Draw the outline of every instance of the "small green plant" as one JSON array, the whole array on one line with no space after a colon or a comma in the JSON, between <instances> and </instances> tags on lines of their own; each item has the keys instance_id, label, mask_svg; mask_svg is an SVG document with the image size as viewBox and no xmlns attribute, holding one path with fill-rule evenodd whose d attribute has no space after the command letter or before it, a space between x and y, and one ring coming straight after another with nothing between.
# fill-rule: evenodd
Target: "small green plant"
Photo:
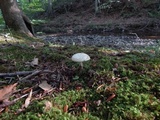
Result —
<instances>
[{"instance_id":1,"label":"small green plant","mask_svg":"<svg viewBox=\"0 0 160 120\"><path fill-rule=\"evenodd\" d=\"M37 12L44 12L45 11L44 6L46 3L40 2L38 1L40 0L35 0L30 2L22 0L19 2L20 9L21 8L25 13L25 14L29 15L31 17L34 15L32 14L37 14Z\"/></svg>"}]
</instances>

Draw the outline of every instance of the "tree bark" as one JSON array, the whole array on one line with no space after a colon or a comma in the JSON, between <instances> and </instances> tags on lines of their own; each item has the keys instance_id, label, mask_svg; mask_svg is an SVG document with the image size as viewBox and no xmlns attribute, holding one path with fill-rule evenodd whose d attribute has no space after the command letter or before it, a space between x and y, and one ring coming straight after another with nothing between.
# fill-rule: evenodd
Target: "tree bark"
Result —
<instances>
[{"instance_id":1,"label":"tree bark","mask_svg":"<svg viewBox=\"0 0 160 120\"><path fill-rule=\"evenodd\" d=\"M0 0L0 8L2 12L3 17L5 21L7 27L12 29L18 32L23 33L27 35L32 37L34 33L32 25L28 17L24 14L23 13L19 8L16 0Z\"/></svg>"},{"instance_id":2,"label":"tree bark","mask_svg":"<svg viewBox=\"0 0 160 120\"><path fill-rule=\"evenodd\" d=\"M48 0L48 1L47 14L48 16L52 15L52 0Z\"/></svg>"}]
</instances>

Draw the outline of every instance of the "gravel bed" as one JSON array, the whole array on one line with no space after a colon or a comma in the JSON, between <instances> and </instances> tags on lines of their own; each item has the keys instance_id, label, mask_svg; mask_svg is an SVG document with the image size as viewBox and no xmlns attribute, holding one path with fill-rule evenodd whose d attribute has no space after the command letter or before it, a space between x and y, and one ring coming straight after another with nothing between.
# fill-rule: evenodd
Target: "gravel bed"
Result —
<instances>
[{"instance_id":1,"label":"gravel bed","mask_svg":"<svg viewBox=\"0 0 160 120\"><path fill-rule=\"evenodd\" d=\"M46 41L54 44L65 45L73 45L90 46L104 47L116 49L128 50L143 49L149 47L156 47L160 46L160 40L156 39L140 39L139 37L133 36L117 36L109 35L111 36L95 35L70 35L56 36L48 35L50 36L45 36L41 37L42 39Z\"/></svg>"}]
</instances>

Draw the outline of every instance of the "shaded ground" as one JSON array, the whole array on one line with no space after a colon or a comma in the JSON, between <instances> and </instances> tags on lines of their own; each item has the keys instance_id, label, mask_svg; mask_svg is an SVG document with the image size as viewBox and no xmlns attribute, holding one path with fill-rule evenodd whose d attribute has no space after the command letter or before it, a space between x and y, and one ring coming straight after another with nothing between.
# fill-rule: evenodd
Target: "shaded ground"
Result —
<instances>
[{"instance_id":1,"label":"shaded ground","mask_svg":"<svg viewBox=\"0 0 160 120\"><path fill-rule=\"evenodd\" d=\"M138 13L135 9L133 12L132 12L127 9L123 11L122 6L119 8L115 8L114 11L110 12L102 12L96 15L92 6L88 4L88 6L85 6L77 7L77 9L72 10L65 12L63 10L59 8L61 11L60 13L56 12L54 13L49 22L42 24L41 25L36 27L40 33L41 34L45 33L50 35L44 35L40 37L46 41L50 42L54 44L65 45L71 45L92 46L105 47L117 49L130 50L149 47L158 46L159 41L155 39L160 39L160 25L159 21L158 16L156 16L152 17L148 15L148 13L147 9L140 10Z\"/></svg>"},{"instance_id":2,"label":"shaded ground","mask_svg":"<svg viewBox=\"0 0 160 120\"><path fill-rule=\"evenodd\" d=\"M117 34L126 33L124 34L132 33L136 33L140 36L152 36L159 35L160 31L160 26L159 19L154 17L155 18L152 18L146 15L145 14L140 16L136 15L129 17L125 17L120 15L119 11L116 12L111 14L103 15L105 14L95 15L96 14L92 11L86 11L82 10L78 12L68 12L64 14L59 14L48 22L37 27L36 28L36 32L41 31L48 34L60 33L77 34L86 34L90 33L97 34L108 34L119 33Z\"/></svg>"},{"instance_id":3,"label":"shaded ground","mask_svg":"<svg viewBox=\"0 0 160 120\"><path fill-rule=\"evenodd\" d=\"M159 32L160 34L160 26L159 19L157 18L151 18L146 15L145 14L140 16L136 15L130 17L126 17L122 16L118 12L118 11L115 12L110 15L109 14L105 15L106 14L95 15L94 11L81 9L81 11L69 12L62 14L57 14L57 16L52 18L48 23L42 24L42 26L37 27L43 32L48 34L50 34L46 36L46 35L39 37L46 41L50 42L54 44L67 45L73 45L73 44L77 45L86 46L84 45L90 46L105 47L117 49L130 50L149 47L158 46L159 44L158 40L160 37Z\"/></svg>"}]
</instances>

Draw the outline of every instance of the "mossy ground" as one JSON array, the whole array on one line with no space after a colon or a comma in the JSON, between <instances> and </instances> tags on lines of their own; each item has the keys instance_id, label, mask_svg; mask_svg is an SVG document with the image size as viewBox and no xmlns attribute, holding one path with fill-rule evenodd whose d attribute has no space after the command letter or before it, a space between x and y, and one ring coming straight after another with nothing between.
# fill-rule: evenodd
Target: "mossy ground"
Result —
<instances>
[{"instance_id":1,"label":"mossy ground","mask_svg":"<svg viewBox=\"0 0 160 120\"><path fill-rule=\"evenodd\" d=\"M1 37L0 52L0 73L5 73L9 72L33 70L37 69L44 70L44 69L55 70L55 80L49 76L51 74L43 74L31 77L32 82L22 83L18 85L18 88L31 87L42 81L44 79L46 79L48 83L53 85L56 89L51 93L47 94L40 98L38 96L44 92L39 88L35 88L41 91L33 96L29 107L22 112L17 112L21 107L25 99L20 100L13 105L9 106L7 111L1 112L0 117L1 120L21 120L23 119L30 120L99 120L157 120L160 116L160 59L159 48L149 48L142 52L131 52L127 53L123 51L113 50L106 48L101 48L78 46L58 46L46 43L37 47L36 45L42 44L42 41L22 37L18 37L14 43L15 37L7 43ZM79 52L84 52L90 55L91 60L84 63L84 68L81 70L79 64L74 62L70 59L73 54ZM39 58L39 62L38 66L27 66L26 63L31 61L35 58ZM54 105L51 109L45 112L45 101L49 101ZM18 81L18 76L12 80L10 84ZM6 83L0 86L4 86L8 84L4 78L0 78L1 81L5 81ZM64 106L68 105L67 112L64 112ZM61 91L59 87L62 82ZM22 95L22 92L17 94ZM86 111L82 108L85 107ZM56 81L58 79L61 81Z\"/></svg>"}]
</instances>

